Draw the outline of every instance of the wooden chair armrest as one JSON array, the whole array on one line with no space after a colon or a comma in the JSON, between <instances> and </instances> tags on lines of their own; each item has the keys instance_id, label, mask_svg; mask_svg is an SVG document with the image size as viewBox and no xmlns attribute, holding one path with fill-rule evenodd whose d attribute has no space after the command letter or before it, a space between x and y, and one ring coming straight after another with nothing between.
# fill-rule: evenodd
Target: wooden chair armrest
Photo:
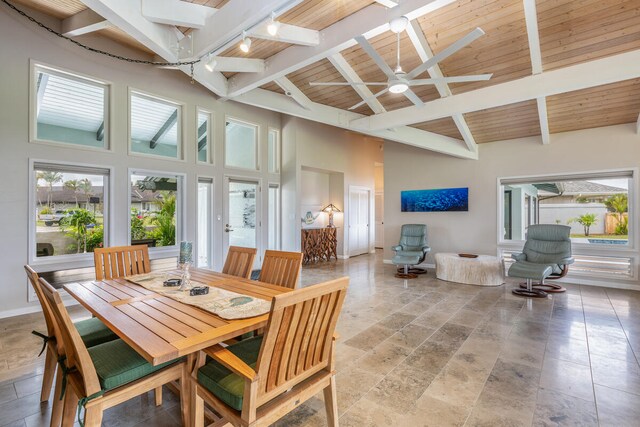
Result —
<instances>
[{"instance_id":1,"label":"wooden chair armrest","mask_svg":"<svg viewBox=\"0 0 640 427\"><path fill-rule=\"evenodd\" d=\"M256 381L258 377L256 372L252 368L226 348L219 345L215 345L204 350L202 350L216 361L235 373L251 381Z\"/></svg>"}]
</instances>

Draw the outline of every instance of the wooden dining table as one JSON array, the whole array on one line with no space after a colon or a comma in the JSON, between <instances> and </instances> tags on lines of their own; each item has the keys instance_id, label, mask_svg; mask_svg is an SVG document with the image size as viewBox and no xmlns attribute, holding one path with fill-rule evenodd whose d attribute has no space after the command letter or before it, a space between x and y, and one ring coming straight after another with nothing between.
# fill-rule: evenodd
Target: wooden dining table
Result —
<instances>
[{"instance_id":1,"label":"wooden dining table","mask_svg":"<svg viewBox=\"0 0 640 427\"><path fill-rule=\"evenodd\" d=\"M153 365L158 365L182 356L187 356L190 371L195 371L196 356L200 350L251 331L265 327L268 319L268 314L243 319L227 320L205 310L183 303L149 290L126 279L117 279L64 284L64 289L111 329L122 339ZM191 269L191 279L214 287L270 301L275 296L292 290L287 288L201 269ZM189 409L191 397L185 397Z\"/></svg>"}]
</instances>

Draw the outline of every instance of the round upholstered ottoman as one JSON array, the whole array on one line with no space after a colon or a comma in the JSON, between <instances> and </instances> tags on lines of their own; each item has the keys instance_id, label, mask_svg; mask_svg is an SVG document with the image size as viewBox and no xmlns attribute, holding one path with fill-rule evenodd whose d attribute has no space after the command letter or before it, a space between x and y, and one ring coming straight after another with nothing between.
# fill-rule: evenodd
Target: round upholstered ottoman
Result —
<instances>
[{"instance_id":1,"label":"round upholstered ottoman","mask_svg":"<svg viewBox=\"0 0 640 427\"><path fill-rule=\"evenodd\" d=\"M504 284L504 266L502 260L494 256L484 255L480 255L476 258L465 258L453 253L439 253L435 255L436 267L436 275L438 279L453 282L467 284L485 286L498 286Z\"/></svg>"}]
</instances>

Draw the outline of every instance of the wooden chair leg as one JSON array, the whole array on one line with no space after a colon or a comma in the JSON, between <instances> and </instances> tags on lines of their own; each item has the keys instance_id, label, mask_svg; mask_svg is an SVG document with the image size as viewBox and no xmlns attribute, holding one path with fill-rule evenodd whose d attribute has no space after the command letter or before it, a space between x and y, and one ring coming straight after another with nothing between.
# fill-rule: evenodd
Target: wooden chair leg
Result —
<instances>
[{"instance_id":1,"label":"wooden chair leg","mask_svg":"<svg viewBox=\"0 0 640 427\"><path fill-rule=\"evenodd\" d=\"M103 412L102 407L98 405L91 407L87 408L85 412L85 418L84 423L85 427L100 427L102 422Z\"/></svg>"},{"instance_id":2,"label":"wooden chair leg","mask_svg":"<svg viewBox=\"0 0 640 427\"><path fill-rule=\"evenodd\" d=\"M337 400L336 387L335 376L331 376L330 383L323 391L325 403L327 418L327 422L328 426L338 427L338 415Z\"/></svg>"},{"instance_id":3,"label":"wooden chair leg","mask_svg":"<svg viewBox=\"0 0 640 427\"><path fill-rule=\"evenodd\" d=\"M194 417L192 425L195 427L204 427L204 423L205 419L204 414L204 401L197 393L194 397L192 417Z\"/></svg>"},{"instance_id":4,"label":"wooden chair leg","mask_svg":"<svg viewBox=\"0 0 640 427\"><path fill-rule=\"evenodd\" d=\"M189 398L191 391L191 384L190 377L189 364L183 364L182 374L180 380L180 396L181 414L183 425L187 427L191 427L193 424L193 420L190 420L189 416L193 417L190 406L191 399Z\"/></svg>"},{"instance_id":5,"label":"wooden chair leg","mask_svg":"<svg viewBox=\"0 0 640 427\"><path fill-rule=\"evenodd\" d=\"M155 388L154 392L155 398L155 405L157 406L161 406L162 404L162 386L158 386L160 387Z\"/></svg>"},{"instance_id":6,"label":"wooden chair leg","mask_svg":"<svg viewBox=\"0 0 640 427\"><path fill-rule=\"evenodd\" d=\"M68 385L65 392L64 400L64 404L62 416L62 427L71 427L74 425L77 408L79 400L74 391L72 387Z\"/></svg>"},{"instance_id":7,"label":"wooden chair leg","mask_svg":"<svg viewBox=\"0 0 640 427\"><path fill-rule=\"evenodd\" d=\"M51 416L50 427L57 427L61 426L64 403L64 401L60 399L60 395L62 386L62 374L59 369L56 369L56 381L54 390L54 394L52 398L52 403L53 403Z\"/></svg>"},{"instance_id":8,"label":"wooden chair leg","mask_svg":"<svg viewBox=\"0 0 640 427\"><path fill-rule=\"evenodd\" d=\"M43 376L41 392L40 398L42 402L48 401L50 396L57 365L57 361L53 354L53 352L50 348L46 348L46 353Z\"/></svg>"}]
</instances>

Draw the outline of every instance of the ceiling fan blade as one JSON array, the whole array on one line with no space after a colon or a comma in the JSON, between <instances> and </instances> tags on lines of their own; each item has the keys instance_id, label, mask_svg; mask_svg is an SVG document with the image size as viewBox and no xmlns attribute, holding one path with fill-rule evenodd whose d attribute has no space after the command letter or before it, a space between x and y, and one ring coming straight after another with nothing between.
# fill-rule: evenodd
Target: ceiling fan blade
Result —
<instances>
[{"instance_id":1,"label":"ceiling fan blade","mask_svg":"<svg viewBox=\"0 0 640 427\"><path fill-rule=\"evenodd\" d=\"M365 99L349 108L348 110L353 110L363 105L369 101L378 97L386 93L390 89L386 88L382 90L373 95L375 96L365 98Z\"/></svg>"},{"instance_id":2,"label":"ceiling fan blade","mask_svg":"<svg viewBox=\"0 0 640 427\"><path fill-rule=\"evenodd\" d=\"M450 56L471 43L486 33L480 28L476 28L465 36L459 39L423 63L407 74L407 79L413 79L446 58Z\"/></svg>"},{"instance_id":3,"label":"ceiling fan blade","mask_svg":"<svg viewBox=\"0 0 640 427\"><path fill-rule=\"evenodd\" d=\"M377 86L387 86L388 82L310 82L309 84L312 86L347 86L356 85Z\"/></svg>"},{"instance_id":4,"label":"ceiling fan blade","mask_svg":"<svg viewBox=\"0 0 640 427\"><path fill-rule=\"evenodd\" d=\"M362 36L356 36L355 39L366 53L371 57L378 66L389 79L396 79L394 72L368 41Z\"/></svg>"},{"instance_id":5,"label":"ceiling fan blade","mask_svg":"<svg viewBox=\"0 0 640 427\"><path fill-rule=\"evenodd\" d=\"M407 89L403 94L407 98L415 105L418 106L424 106L424 102L410 89Z\"/></svg>"},{"instance_id":6,"label":"ceiling fan blade","mask_svg":"<svg viewBox=\"0 0 640 427\"><path fill-rule=\"evenodd\" d=\"M482 74L480 75L476 75L458 76L438 78L418 79L411 80L407 83L411 86L444 83L458 83L463 82L484 81L489 80L493 74Z\"/></svg>"}]
</instances>

